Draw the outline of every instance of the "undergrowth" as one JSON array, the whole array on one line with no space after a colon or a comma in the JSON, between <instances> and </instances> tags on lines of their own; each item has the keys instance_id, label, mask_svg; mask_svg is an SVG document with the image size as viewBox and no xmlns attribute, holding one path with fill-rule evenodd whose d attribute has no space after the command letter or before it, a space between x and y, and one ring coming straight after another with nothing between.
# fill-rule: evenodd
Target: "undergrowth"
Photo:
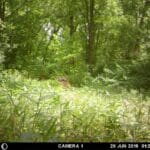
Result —
<instances>
[{"instance_id":1,"label":"undergrowth","mask_svg":"<svg viewBox=\"0 0 150 150\"><path fill-rule=\"evenodd\" d=\"M142 94L135 90L126 91L126 89L118 87L119 91L104 87L98 88L89 88L87 85L79 88L72 87L68 88L62 88L56 80L39 81L25 78L18 72L8 72L4 71L0 76L0 141L35 142L82 142L121 142L125 141L130 142L145 142L150 141L150 100L149 96L143 98Z\"/></svg>"}]
</instances>

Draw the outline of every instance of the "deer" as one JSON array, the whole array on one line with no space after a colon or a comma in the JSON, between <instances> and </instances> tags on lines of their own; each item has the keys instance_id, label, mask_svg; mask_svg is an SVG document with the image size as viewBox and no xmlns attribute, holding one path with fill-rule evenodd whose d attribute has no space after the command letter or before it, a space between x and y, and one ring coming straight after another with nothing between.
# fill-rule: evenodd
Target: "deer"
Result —
<instances>
[{"instance_id":1,"label":"deer","mask_svg":"<svg viewBox=\"0 0 150 150\"><path fill-rule=\"evenodd\" d=\"M62 76L64 77L60 77L57 79L59 83L60 83L63 88L70 88L71 86L71 85L69 81L66 77Z\"/></svg>"}]
</instances>

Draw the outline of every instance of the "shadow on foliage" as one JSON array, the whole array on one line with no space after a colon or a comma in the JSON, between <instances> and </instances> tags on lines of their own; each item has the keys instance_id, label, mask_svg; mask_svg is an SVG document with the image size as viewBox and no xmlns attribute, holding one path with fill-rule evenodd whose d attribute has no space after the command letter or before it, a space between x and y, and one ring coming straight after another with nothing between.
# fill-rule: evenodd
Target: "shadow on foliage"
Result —
<instances>
[{"instance_id":1,"label":"shadow on foliage","mask_svg":"<svg viewBox=\"0 0 150 150\"><path fill-rule=\"evenodd\" d=\"M150 60L146 60L138 62L137 62L133 64L133 65L129 67L128 79L127 83L128 81L127 87L128 85L128 89L135 89L137 90L145 96L150 96Z\"/></svg>"}]
</instances>

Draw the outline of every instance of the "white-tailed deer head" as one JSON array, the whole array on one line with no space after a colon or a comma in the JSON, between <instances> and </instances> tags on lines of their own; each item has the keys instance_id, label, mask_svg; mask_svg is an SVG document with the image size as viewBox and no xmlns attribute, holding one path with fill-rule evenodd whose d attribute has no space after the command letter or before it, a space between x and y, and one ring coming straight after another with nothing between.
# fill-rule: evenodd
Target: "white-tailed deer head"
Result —
<instances>
[{"instance_id":1,"label":"white-tailed deer head","mask_svg":"<svg viewBox=\"0 0 150 150\"><path fill-rule=\"evenodd\" d=\"M61 87L68 88L71 86L69 80L65 77L58 77L57 81L58 79L58 82L63 86Z\"/></svg>"}]
</instances>

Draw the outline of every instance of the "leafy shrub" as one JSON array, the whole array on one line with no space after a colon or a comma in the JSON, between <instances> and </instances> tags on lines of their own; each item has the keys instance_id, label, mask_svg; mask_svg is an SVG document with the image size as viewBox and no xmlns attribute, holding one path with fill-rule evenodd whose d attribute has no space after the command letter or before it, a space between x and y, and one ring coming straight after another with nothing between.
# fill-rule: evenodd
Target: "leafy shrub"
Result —
<instances>
[{"instance_id":1,"label":"leafy shrub","mask_svg":"<svg viewBox=\"0 0 150 150\"><path fill-rule=\"evenodd\" d=\"M140 62L135 62L130 68L129 76L130 76L129 80L132 85L133 88L138 89L150 90L150 62L149 60L145 60Z\"/></svg>"}]
</instances>

